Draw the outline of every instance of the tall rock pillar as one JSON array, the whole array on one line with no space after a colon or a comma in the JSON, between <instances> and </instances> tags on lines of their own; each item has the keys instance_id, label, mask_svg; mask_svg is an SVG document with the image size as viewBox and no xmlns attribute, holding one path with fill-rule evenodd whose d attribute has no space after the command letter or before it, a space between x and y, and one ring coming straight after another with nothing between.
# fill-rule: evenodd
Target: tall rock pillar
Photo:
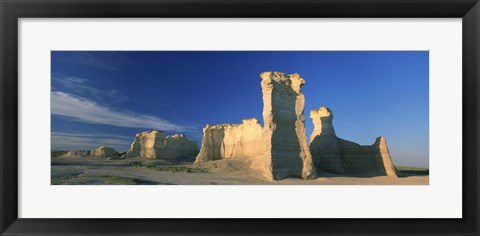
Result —
<instances>
[{"instance_id":1,"label":"tall rock pillar","mask_svg":"<svg viewBox=\"0 0 480 236\"><path fill-rule=\"evenodd\" d=\"M310 149L313 160L316 166L328 172L337 173L344 173L344 169L341 162L340 149L340 144L335 132L333 125L333 114L329 108L325 107L321 107L311 111L310 116L314 125L314 129L310 137Z\"/></svg>"},{"instance_id":2,"label":"tall rock pillar","mask_svg":"<svg viewBox=\"0 0 480 236\"><path fill-rule=\"evenodd\" d=\"M258 167L263 168L265 177L273 179L281 179L291 177L316 178L316 173L306 138L304 109L305 99L300 89L306 82L297 74L287 74L279 72L265 72L260 75L264 106L263 109L263 116L264 124L262 137L264 142L264 151L260 163L253 163Z\"/></svg>"}]
</instances>

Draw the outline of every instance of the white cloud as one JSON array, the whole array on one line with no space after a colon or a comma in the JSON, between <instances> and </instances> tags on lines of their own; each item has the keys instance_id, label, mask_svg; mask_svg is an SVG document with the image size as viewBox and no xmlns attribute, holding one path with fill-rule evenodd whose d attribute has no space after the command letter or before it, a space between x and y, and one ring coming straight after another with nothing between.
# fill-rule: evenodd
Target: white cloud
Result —
<instances>
[{"instance_id":1,"label":"white cloud","mask_svg":"<svg viewBox=\"0 0 480 236\"><path fill-rule=\"evenodd\" d=\"M63 80L67 82L79 83L83 83L87 81L87 79L78 77L64 77ZM54 78L56 78L55 76Z\"/></svg>"},{"instance_id":2,"label":"white cloud","mask_svg":"<svg viewBox=\"0 0 480 236\"><path fill-rule=\"evenodd\" d=\"M161 118L142 114L136 114L129 112L121 112L112 110L93 101L64 92L52 91L51 94L51 114L72 118L81 121L94 124L100 124L124 127L141 128L148 128L169 131L187 131L192 130L192 127L175 124Z\"/></svg>"},{"instance_id":3,"label":"white cloud","mask_svg":"<svg viewBox=\"0 0 480 236\"><path fill-rule=\"evenodd\" d=\"M52 80L76 94L81 95L85 95L90 96L96 100L105 103L109 103L118 105L123 103L128 100L128 97L120 94L115 90L111 89L110 90L104 89L100 89L89 86L84 83L88 81L87 79L73 76L66 76L57 73L52 76Z\"/></svg>"}]
</instances>

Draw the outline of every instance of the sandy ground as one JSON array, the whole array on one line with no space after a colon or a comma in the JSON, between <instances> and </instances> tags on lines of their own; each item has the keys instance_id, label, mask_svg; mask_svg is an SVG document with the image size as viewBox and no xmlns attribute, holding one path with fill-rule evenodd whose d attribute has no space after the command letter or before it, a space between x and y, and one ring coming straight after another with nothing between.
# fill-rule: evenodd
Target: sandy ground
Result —
<instances>
[{"instance_id":1,"label":"sandy ground","mask_svg":"<svg viewBox=\"0 0 480 236\"><path fill-rule=\"evenodd\" d=\"M262 179L260 173L249 170L247 166L243 163L235 160L220 160L194 164L190 162L178 163L169 163L159 160L152 160L136 158L110 160L102 158L56 158L52 157L51 161L52 185L63 184L71 185L75 184L88 185L97 185L112 184L123 185L132 184L177 185L257 185L261 184L300 185L417 185L429 185L429 176L409 176L396 178L383 176L379 177L325 177L309 180L291 178L278 181L267 181Z\"/></svg>"}]
</instances>

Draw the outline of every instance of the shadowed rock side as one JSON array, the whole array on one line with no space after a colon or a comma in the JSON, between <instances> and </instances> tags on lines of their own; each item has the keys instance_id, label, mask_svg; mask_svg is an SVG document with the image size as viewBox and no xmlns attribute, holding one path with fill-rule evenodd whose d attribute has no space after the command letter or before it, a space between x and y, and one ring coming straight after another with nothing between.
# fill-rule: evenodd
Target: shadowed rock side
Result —
<instances>
[{"instance_id":1,"label":"shadowed rock side","mask_svg":"<svg viewBox=\"0 0 480 236\"><path fill-rule=\"evenodd\" d=\"M232 124L208 125L203 129L204 134L202 142L202 147L197 157L195 162L202 162L220 159L226 159L235 158L251 160L259 155L262 151L262 128L258 120L254 118L250 119L244 119L241 124Z\"/></svg>"},{"instance_id":2,"label":"shadowed rock side","mask_svg":"<svg viewBox=\"0 0 480 236\"><path fill-rule=\"evenodd\" d=\"M307 143L304 122L304 96L301 92L301 88L306 82L297 74L290 75L278 72L265 72L260 75L264 104L263 113L264 125L263 129L257 119L243 120L242 124L227 124L211 126L207 125L204 129L204 135L200 152L195 161L200 162L228 158L234 158L250 160L252 168L261 170L267 179L282 179L290 177L312 178L316 177L316 173Z\"/></svg>"},{"instance_id":3,"label":"shadowed rock side","mask_svg":"<svg viewBox=\"0 0 480 236\"><path fill-rule=\"evenodd\" d=\"M378 137L373 145L367 146L363 146L337 137L332 123L333 115L330 109L325 107L321 107L311 111L310 114L314 125L314 129L310 138L310 149L313 160L318 170L330 173L346 175L371 176L379 176L383 175L390 176L397 176L397 171L391 160L385 137Z\"/></svg>"},{"instance_id":4,"label":"shadowed rock side","mask_svg":"<svg viewBox=\"0 0 480 236\"><path fill-rule=\"evenodd\" d=\"M96 149L92 150L78 150L70 151L60 156L61 157L73 158L78 157L97 157L104 158L108 157L117 156L120 154L112 148L103 146L101 146Z\"/></svg>"},{"instance_id":5,"label":"shadowed rock side","mask_svg":"<svg viewBox=\"0 0 480 236\"><path fill-rule=\"evenodd\" d=\"M166 136L164 132L155 130L153 131L148 131L136 134L135 138L129 150L122 156L123 158L138 157L143 157L153 159L157 159L176 160L182 158L194 158L198 153L199 148L197 143L187 138L182 134L177 134L169 136Z\"/></svg>"}]
</instances>

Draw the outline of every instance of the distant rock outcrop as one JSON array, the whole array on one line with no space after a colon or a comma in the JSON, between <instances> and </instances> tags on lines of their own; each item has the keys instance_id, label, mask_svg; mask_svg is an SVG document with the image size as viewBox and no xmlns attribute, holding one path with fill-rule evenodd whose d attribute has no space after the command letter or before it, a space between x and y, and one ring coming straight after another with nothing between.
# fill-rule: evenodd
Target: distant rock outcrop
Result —
<instances>
[{"instance_id":1,"label":"distant rock outcrop","mask_svg":"<svg viewBox=\"0 0 480 236\"><path fill-rule=\"evenodd\" d=\"M100 147L91 151L91 156L98 157L110 157L117 156L120 154L112 148L103 146L100 146Z\"/></svg>"},{"instance_id":2,"label":"distant rock outcrop","mask_svg":"<svg viewBox=\"0 0 480 236\"><path fill-rule=\"evenodd\" d=\"M78 150L70 151L60 156L61 157L71 158L82 157L93 157L104 158L108 157L117 156L118 154L119 153L112 148L103 146L101 146L96 149L92 150Z\"/></svg>"},{"instance_id":3,"label":"distant rock outcrop","mask_svg":"<svg viewBox=\"0 0 480 236\"><path fill-rule=\"evenodd\" d=\"M317 176L307 143L304 122L304 105L305 101L304 96L301 92L301 88L306 82L297 74L287 74L279 72L263 72L260 77L264 104L263 111L264 127L255 119L244 120L242 124L232 125L228 124L209 126L204 127L204 135L202 143L202 148L195 162L199 162L227 158L247 159L251 161L251 167L262 171L264 176L268 179L282 179L290 177L313 178Z\"/></svg>"},{"instance_id":4,"label":"distant rock outcrop","mask_svg":"<svg viewBox=\"0 0 480 236\"><path fill-rule=\"evenodd\" d=\"M166 136L164 132L155 130L153 131L148 131L136 134L135 138L129 150L122 156L123 158L138 157L143 157L153 159L158 159L175 160L181 158L195 157L198 153L199 148L197 143L187 138L182 134L177 134L169 136Z\"/></svg>"},{"instance_id":5,"label":"distant rock outcrop","mask_svg":"<svg viewBox=\"0 0 480 236\"><path fill-rule=\"evenodd\" d=\"M75 151L70 151L58 157L72 158L81 157L86 157L91 156L91 150L73 150Z\"/></svg>"},{"instance_id":6,"label":"distant rock outcrop","mask_svg":"<svg viewBox=\"0 0 480 236\"><path fill-rule=\"evenodd\" d=\"M382 175L393 176L397 176L397 171L391 160L385 137L378 137L373 145L363 146L337 137L333 125L333 114L329 108L321 107L311 111L310 116L315 126L310 138L310 149L314 163L318 170L330 173L345 175L357 175L378 176Z\"/></svg>"}]
</instances>

